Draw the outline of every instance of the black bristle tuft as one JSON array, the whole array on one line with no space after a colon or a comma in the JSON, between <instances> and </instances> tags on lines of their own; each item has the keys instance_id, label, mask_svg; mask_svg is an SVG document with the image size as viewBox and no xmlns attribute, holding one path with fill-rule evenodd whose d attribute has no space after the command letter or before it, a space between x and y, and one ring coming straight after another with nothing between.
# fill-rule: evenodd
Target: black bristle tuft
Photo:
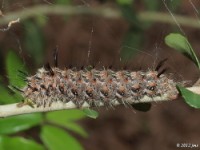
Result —
<instances>
[{"instance_id":1,"label":"black bristle tuft","mask_svg":"<svg viewBox=\"0 0 200 150\"><path fill-rule=\"evenodd\" d=\"M47 89L46 88L44 84L42 84L39 86L43 89Z\"/></svg>"},{"instance_id":2,"label":"black bristle tuft","mask_svg":"<svg viewBox=\"0 0 200 150\"><path fill-rule=\"evenodd\" d=\"M91 68L94 69L95 69L95 65L91 65Z\"/></svg>"},{"instance_id":3,"label":"black bristle tuft","mask_svg":"<svg viewBox=\"0 0 200 150\"><path fill-rule=\"evenodd\" d=\"M58 48L57 46L54 50L54 55L53 53L54 59L54 63L55 67L58 67Z\"/></svg>"},{"instance_id":4,"label":"black bristle tuft","mask_svg":"<svg viewBox=\"0 0 200 150\"><path fill-rule=\"evenodd\" d=\"M84 66L81 66L80 70L84 70Z\"/></svg>"},{"instance_id":5,"label":"black bristle tuft","mask_svg":"<svg viewBox=\"0 0 200 150\"><path fill-rule=\"evenodd\" d=\"M160 77L160 75L165 73L168 68L163 69L161 72L158 73L157 77Z\"/></svg>"},{"instance_id":6,"label":"black bristle tuft","mask_svg":"<svg viewBox=\"0 0 200 150\"><path fill-rule=\"evenodd\" d=\"M168 59L166 58L164 59L158 63L157 68L156 66L155 71L158 71Z\"/></svg>"},{"instance_id":7,"label":"black bristle tuft","mask_svg":"<svg viewBox=\"0 0 200 150\"><path fill-rule=\"evenodd\" d=\"M34 87L32 87L32 86L28 84L28 86L31 90L32 89L33 92L38 91L38 89Z\"/></svg>"},{"instance_id":8,"label":"black bristle tuft","mask_svg":"<svg viewBox=\"0 0 200 150\"><path fill-rule=\"evenodd\" d=\"M21 70L17 70L18 72L18 74L17 74L20 78L24 80L25 79L28 77L28 74L25 72Z\"/></svg>"},{"instance_id":9,"label":"black bristle tuft","mask_svg":"<svg viewBox=\"0 0 200 150\"><path fill-rule=\"evenodd\" d=\"M64 88L61 86L59 86L59 90L63 95L64 93Z\"/></svg>"},{"instance_id":10,"label":"black bristle tuft","mask_svg":"<svg viewBox=\"0 0 200 150\"><path fill-rule=\"evenodd\" d=\"M55 75L54 74L54 73L49 63L48 63L44 66L45 70L49 71L51 76Z\"/></svg>"},{"instance_id":11,"label":"black bristle tuft","mask_svg":"<svg viewBox=\"0 0 200 150\"><path fill-rule=\"evenodd\" d=\"M68 67L69 69L73 69L71 68L73 67L71 63Z\"/></svg>"},{"instance_id":12,"label":"black bristle tuft","mask_svg":"<svg viewBox=\"0 0 200 150\"><path fill-rule=\"evenodd\" d=\"M127 66L123 66L123 70L127 70Z\"/></svg>"}]
</instances>

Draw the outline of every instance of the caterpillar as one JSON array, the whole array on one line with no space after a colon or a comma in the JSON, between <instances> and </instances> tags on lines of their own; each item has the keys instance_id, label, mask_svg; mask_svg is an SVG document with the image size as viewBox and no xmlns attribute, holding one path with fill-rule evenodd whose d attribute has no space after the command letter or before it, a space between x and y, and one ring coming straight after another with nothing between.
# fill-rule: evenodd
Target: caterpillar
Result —
<instances>
[{"instance_id":1,"label":"caterpillar","mask_svg":"<svg viewBox=\"0 0 200 150\"><path fill-rule=\"evenodd\" d=\"M43 67L39 69L35 75L26 78L27 84L24 88L20 89L24 98L30 100L32 104L36 105L38 107L46 107L51 106L52 102L60 101L66 103L70 101L74 103L78 108L82 107L83 103L87 102L91 106L100 106L101 102L102 104L112 106L117 102L123 104L129 104L130 100L133 101L139 101L146 96L152 98L152 101L155 97L159 97L165 95L167 99L173 100L178 96L178 92L176 88L176 82L168 75L164 73L165 69L160 72L158 71L164 62L164 60L157 66L155 70L141 71L120 70L116 71L110 68L106 69L105 68L100 70L93 68L83 68L79 69L73 68L67 68L61 69L57 67L57 62L55 67L51 67L49 63Z\"/></svg>"}]
</instances>

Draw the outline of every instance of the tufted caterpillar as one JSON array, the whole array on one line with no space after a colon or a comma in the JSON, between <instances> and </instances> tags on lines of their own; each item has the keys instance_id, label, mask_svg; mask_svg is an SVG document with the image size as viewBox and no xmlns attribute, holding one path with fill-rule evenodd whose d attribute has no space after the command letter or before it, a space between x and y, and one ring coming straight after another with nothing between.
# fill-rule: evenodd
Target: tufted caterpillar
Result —
<instances>
[{"instance_id":1,"label":"tufted caterpillar","mask_svg":"<svg viewBox=\"0 0 200 150\"><path fill-rule=\"evenodd\" d=\"M109 68L100 70L93 68L83 68L79 69L73 68L67 68L61 69L57 67L57 56L56 53L54 59L55 63L55 67L51 67L48 62L44 67L39 69L35 75L26 78L28 84L24 88L20 89L25 100L27 100L32 104L38 107L46 107L50 106L54 102L60 101L61 102L66 103L71 101L80 109L85 102L92 107L97 107L101 105L101 104L105 105L112 106L116 103L124 104L128 104L131 102L137 102L146 97L153 99L157 97L165 96L166 99L173 100L178 96L178 92L176 88L177 83L166 74L164 74L165 70L159 71L161 67L166 60L161 61L158 65L155 70L142 71L120 70L115 71Z\"/></svg>"}]
</instances>

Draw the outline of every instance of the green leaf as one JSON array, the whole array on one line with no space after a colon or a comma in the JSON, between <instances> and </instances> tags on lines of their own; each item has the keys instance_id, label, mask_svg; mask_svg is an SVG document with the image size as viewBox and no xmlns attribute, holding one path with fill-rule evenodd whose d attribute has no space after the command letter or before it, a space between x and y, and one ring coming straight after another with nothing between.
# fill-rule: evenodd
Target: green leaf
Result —
<instances>
[{"instance_id":1,"label":"green leaf","mask_svg":"<svg viewBox=\"0 0 200 150\"><path fill-rule=\"evenodd\" d=\"M73 109L69 110L61 110L59 111L49 112L46 114L46 118L49 120L54 120L56 119L64 121L73 121L81 119L85 117L86 115L80 110L76 109Z\"/></svg>"},{"instance_id":2,"label":"green leaf","mask_svg":"<svg viewBox=\"0 0 200 150\"><path fill-rule=\"evenodd\" d=\"M39 27L43 27L47 24L48 18L46 16L42 15L39 15L35 17L36 22Z\"/></svg>"},{"instance_id":3,"label":"green leaf","mask_svg":"<svg viewBox=\"0 0 200 150\"><path fill-rule=\"evenodd\" d=\"M131 5L133 2L133 0L116 0L119 5Z\"/></svg>"},{"instance_id":4,"label":"green leaf","mask_svg":"<svg viewBox=\"0 0 200 150\"><path fill-rule=\"evenodd\" d=\"M141 23L138 18L136 11L133 9L131 5L121 5L119 6L122 14L123 18L127 20L131 28L139 28L141 27Z\"/></svg>"},{"instance_id":5,"label":"green leaf","mask_svg":"<svg viewBox=\"0 0 200 150\"><path fill-rule=\"evenodd\" d=\"M187 104L192 107L196 108L200 108L200 95L192 92L183 87L179 86L177 86L179 91L180 91L181 94Z\"/></svg>"},{"instance_id":6,"label":"green leaf","mask_svg":"<svg viewBox=\"0 0 200 150\"><path fill-rule=\"evenodd\" d=\"M0 104L4 104L13 103L17 102L17 100L14 96L14 94L8 91L9 90L4 87L0 85Z\"/></svg>"},{"instance_id":7,"label":"green leaf","mask_svg":"<svg viewBox=\"0 0 200 150\"><path fill-rule=\"evenodd\" d=\"M143 36L139 31L129 30L124 39L122 45L124 46L121 49L120 55L121 55L123 61L125 61L130 60L133 56L139 52L139 48L141 44L143 37Z\"/></svg>"},{"instance_id":8,"label":"green leaf","mask_svg":"<svg viewBox=\"0 0 200 150\"><path fill-rule=\"evenodd\" d=\"M84 137L88 137L88 133L78 124L73 122L66 122L65 127L70 130L74 132L79 134Z\"/></svg>"},{"instance_id":9,"label":"green leaf","mask_svg":"<svg viewBox=\"0 0 200 150\"><path fill-rule=\"evenodd\" d=\"M83 149L79 142L73 137L70 135L64 130L53 126L47 125L46 125L42 127L42 131L41 132L40 137L43 142L49 150L63 150L67 149L72 150L81 150Z\"/></svg>"},{"instance_id":10,"label":"green leaf","mask_svg":"<svg viewBox=\"0 0 200 150\"><path fill-rule=\"evenodd\" d=\"M165 1L165 2L168 7L168 9L174 13L177 13L175 12L180 6L181 8L182 0L176 0L174 1Z\"/></svg>"},{"instance_id":11,"label":"green leaf","mask_svg":"<svg viewBox=\"0 0 200 150\"><path fill-rule=\"evenodd\" d=\"M28 140L24 138L20 137L14 137L0 136L0 150L45 150L45 148L41 145L32 140Z\"/></svg>"},{"instance_id":12,"label":"green leaf","mask_svg":"<svg viewBox=\"0 0 200 150\"><path fill-rule=\"evenodd\" d=\"M168 46L177 50L182 53L196 64L199 69L200 69L200 64L198 59L193 49L192 48L192 47L188 41L186 37L182 36L181 34L175 33L171 33L165 37L165 42Z\"/></svg>"},{"instance_id":13,"label":"green leaf","mask_svg":"<svg viewBox=\"0 0 200 150\"><path fill-rule=\"evenodd\" d=\"M29 53L34 59L37 64L41 64L43 62L44 50L44 42L45 44L43 36L41 29L37 26L39 25L32 23L34 22L29 21L25 21L24 24L26 33L25 31L25 43L26 49Z\"/></svg>"},{"instance_id":14,"label":"green leaf","mask_svg":"<svg viewBox=\"0 0 200 150\"><path fill-rule=\"evenodd\" d=\"M67 5L71 4L71 0L56 0L56 4L63 5Z\"/></svg>"},{"instance_id":15,"label":"green leaf","mask_svg":"<svg viewBox=\"0 0 200 150\"><path fill-rule=\"evenodd\" d=\"M140 20L138 19L137 14L133 9L131 5L123 5L121 6L120 7L121 11L124 18L125 19L128 21L130 27L125 36L123 40L122 45L123 47L121 49L120 54L123 61L128 61L126 60L133 58L131 57L139 51L138 49L141 47L143 36L143 26Z\"/></svg>"},{"instance_id":16,"label":"green leaf","mask_svg":"<svg viewBox=\"0 0 200 150\"><path fill-rule=\"evenodd\" d=\"M5 118L1 118L0 121L0 134L11 134L24 130L26 130L34 126L39 125L42 121L42 115L38 113L36 114L28 114L16 116Z\"/></svg>"},{"instance_id":17,"label":"green leaf","mask_svg":"<svg viewBox=\"0 0 200 150\"><path fill-rule=\"evenodd\" d=\"M151 103L139 103L137 104L132 104L131 106L135 109L139 111L147 112L148 111L151 109Z\"/></svg>"},{"instance_id":18,"label":"green leaf","mask_svg":"<svg viewBox=\"0 0 200 150\"><path fill-rule=\"evenodd\" d=\"M89 117L95 119L98 117L98 112L91 109L85 108L87 109L83 109L83 112Z\"/></svg>"},{"instance_id":19,"label":"green leaf","mask_svg":"<svg viewBox=\"0 0 200 150\"><path fill-rule=\"evenodd\" d=\"M85 137L87 137L87 134L85 130L80 126L76 123L72 121L75 121L86 117L86 116L81 110L77 110L73 109L75 110L65 110L50 112L46 114L46 119L50 122L56 124L57 124L64 127L77 133Z\"/></svg>"},{"instance_id":20,"label":"green leaf","mask_svg":"<svg viewBox=\"0 0 200 150\"><path fill-rule=\"evenodd\" d=\"M155 11L159 9L161 4L161 1L159 0L155 0L151 1L147 0L143 0L145 5L146 6L148 10Z\"/></svg>"},{"instance_id":21,"label":"green leaf","mask_svg":"<svg viewBox=\"0 0 200 150\"><path fill-rule=\"evenodd\" d=\"M26 83L19 75L19 70L26 72L25 66L21 59L12 51L9 51L7 55L6 62L6 68L9 80L9 84L12 85L19 87L24 87L22 86L26 85Z\"/></svg>"}]
</instances>

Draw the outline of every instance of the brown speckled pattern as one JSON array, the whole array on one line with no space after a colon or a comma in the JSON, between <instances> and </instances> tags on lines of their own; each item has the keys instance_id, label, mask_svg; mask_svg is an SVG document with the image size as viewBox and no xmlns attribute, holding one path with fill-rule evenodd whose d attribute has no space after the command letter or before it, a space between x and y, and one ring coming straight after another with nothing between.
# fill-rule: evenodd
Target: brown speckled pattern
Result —
<instances>
[{"instance_id":1,"label":"brown speckled pattern","mask_svg":"<svg viewBox=\"0 0 200 150\"><path fill-rule=\"evenodd\" d=\"M178 94L176 87L176 82L169 78L167 75L163 74L158 77L158 72L150 70L145 72L141 71L133 71L123 70L115 71L108 69L104 69L100 70L92 69L89 70L85 69L80 70L74 69L66 69L62 70L58 68L50 68L48 69L40 68L36 74L27 78L28 82L28 85L22 89L24 98L30 100L34 104L38 106L50 106L52 102L57 101L61 101L64 103L71 101L78 107L82 106L85 101L91 106L98 106L101 102L110 106L116 101L120 103L129 103L125 101L129 98L138 101L145 96L151 97L152 99L157 96L162 96L163 94L167 94L169 99L175 99Z\"/></svg>"}]
</instances>

